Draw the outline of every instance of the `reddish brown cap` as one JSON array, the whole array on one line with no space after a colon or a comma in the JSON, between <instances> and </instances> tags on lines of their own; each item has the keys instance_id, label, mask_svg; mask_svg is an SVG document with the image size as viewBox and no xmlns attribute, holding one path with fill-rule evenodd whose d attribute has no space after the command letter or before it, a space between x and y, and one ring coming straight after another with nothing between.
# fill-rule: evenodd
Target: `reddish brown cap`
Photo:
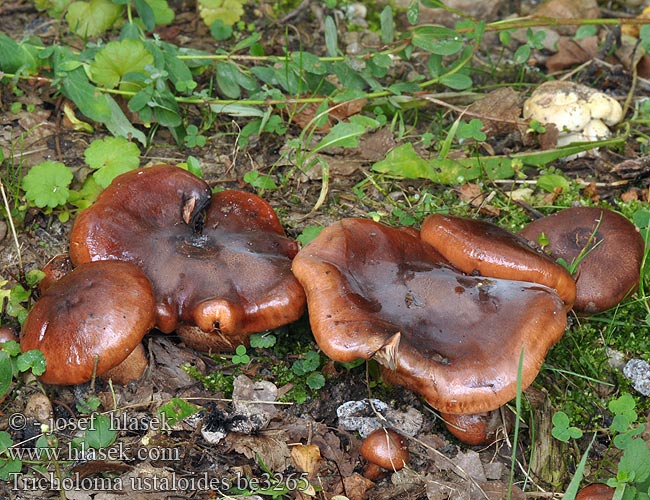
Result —
<instances>
[{"instance_id":1,"label":"reddish brown cap","mask_svg":"<svg viewBox=\"0 0 650 500\"><path fill-rule=\"evenodd\" d=\"M601 483L593 483L581 489L576 496L574 500L610 500L614 497L615 489L605 484Z\"/></svg>"},{"instance_id":2,"label":"reddish brown cap","mask_svg":"<svg viewBox=\"0 0 650 500\"><path fill-rule=\"evenodd\" d=\"M224 335L256 332L277 327L301 317L305 303L304 292L290 271L291 260L298 250L297 243L285 237L278 218L269 204L257 196L239 191L225 191L212 196L206 183L189 172L173 166L160 165L129 172L118 177L100 196L94 205L81 213L75 222L71 237L71 257L74 263L111 259L131 261L139 265L155 286L157 307L157 325L163 332L171 332L181 323L199 326L203 331L214 331Z\"/></svg>"},{"instance_id":3,"label":"reddish brown cap","mask_svg":"<svg viewBox=\"0 0 650 500\"><path fill-rule=\"evenodd\" d=\"M539 236L543 233L549 241L548 249L554 258L562 258L570 264L589 243L590 238L595 246L579 264L574 278L577 286L577 295L574 307L576 311L590 314L602 311L617 305L627 296L636 290L640 277L640 269L644 252L644 242L639 232L631 222L621 215L609 210L593 207L577 207L562 210L553 215L536 220L524 228L520 234L533 243L537 243Z\"/></svg>"},{"instance_id":4,"label":"reddish brown cap","mask_svg":"<svg viewBox=\"0 0 650 500\"><path fill-rule=\"evenodd\" d=\"M79 384L92 379L95 357L99 357L96 375L101 375L124 360L136 347L154 324L155 315L153 290L149 281L138 267L128 262L103 261L80 265L74 270L51 285L34 305L23 326L20 343L23 352L33 349L39 349L45 357L48 366L41 378L43 382L51 384Z\"/></svg>"},{"instance_id":5,"label":"reddish brown cap","mask_svg":"<svg viewBox=\"0 0 650 500\"><path fill-rule=\"evenodd\" d=\"M401 470L409 461L409 453L406 441L403 436L395 431L388 429L381 428L374 431L365 438L361 446L360 453L365 460L384 469L396 471Z\"/></svg>"},{"instance_id":6,"label":"reddish brown cap","mask_svg":"<svg viewBox=\"0 0 650 500\"><path fill-rule=\"evenodd\" d=\"M444 261L434 249L411 232L392 228L368 220L345 219L326 228L295 257L293 265L295 275L305 288L313 333L319 345L330 358L340 361L375 358L384 365L384 377L423 395L435 409L452 413L476 413L497 408L515 396L520 355L523 351L522 386L527 387L536 376L548 349L562 337L566 321L564 303L553 290L542 285L507 280L467 276L440 262Z\"/></svg>"},{"instance_id":7,"label":"reddish brown cap","mask_svg":"<svg viewBox=\"0 0 650 500\"><path fill-rule=\"evenodd\" d=\"M525 238L485 221L436 214L426 218L422 226L421 238L439 251L451 264L467 274L477 275L543 284L556 290L570 310L575 299L576 287L572 277L565 268L545 255L535 250Z\"/></svg>"}]
</instances>

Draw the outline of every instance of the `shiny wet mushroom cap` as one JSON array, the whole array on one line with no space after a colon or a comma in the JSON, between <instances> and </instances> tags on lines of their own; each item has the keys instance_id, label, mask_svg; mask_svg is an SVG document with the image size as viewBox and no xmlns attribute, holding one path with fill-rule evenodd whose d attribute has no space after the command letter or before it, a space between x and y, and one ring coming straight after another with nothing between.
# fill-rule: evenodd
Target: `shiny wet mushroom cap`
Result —
<instances>
[{"instance_id":1,"label":"shiny wet mushroom cap","mask_svg":"<svg viewBox=\"0 0 650 500\"><path fill-rule=\"evenodd\" d=\"M46 372L40 377L43 382L50 384L69 385L82 383L91 380L96 362L96 374L100 376L121 363L136 349L144 336L154 326L155 314L153 290L149 281L139 268L131 263L112 261L103 261L81 265L49 286L29 313L22 329L20 344L23 352L38 348L43 354L47 363ZM140 375L145 368L141 366Z\"/></svg>"},{"instance_id":2,"label":"shiny wet mushroom cap","mask_svg":"<svg viewBox=\"0 0 650 500\"><path fill-rule=\"evenodd\" d=\"M588 314L596 313L613 307L636 290L640 277L640 269L644 253L644 242L638 230L628 219L613 211L594 207L575 207L562 210L552 215L535 220L519 232L532 243L539 244L542 233L549 244L545 248L556 259L561 258L570 264L583 252L584 257L578 265L574 278L576 282L577 293L574 310Z\"/></svg>"},{"instance_id":3,"label":"shiny wet mushroom cap","mask_svg":"<svg viewBox=\"0 0 650 500\"><path fill-rule=\"evenodd\" d=\"M548 349L562 337L566 321L565 306L555 291L542 285L520 281L468 276L449 266L434 248L420 239L415 231L391 228L368 220L345 219L326 228L295 257L293 265L294 273L306 290L312 330L317 342L326 355L337 361L375 358L382 364L384 377L419 393L435 408L449 413L476 413L497 408L516 395L519 359L523 350L522 386L527 387L536 376Z\"/></svg>"},{"instance_id":4,"label":"shiny wet mushroom cap","mask_svg":"<svg viewBox=\"0 0 650 500\"><path fill-rule=\"evenodd\" d=\"M206 332L214 332L220 343L231 334L239 335L232 349L240 342L242 334L253 333L277 327L298 319L302 314L305 303L304 292L290 271L291 260L298 250L297 242L286 238L277 216L269 204L255 195L239 191L224 191L213 195L205 182L187 171L169 165L161 165L125 173L118 177L100 196L94 205L81 213L75 222L71 237L71 258L74 263L111 259L129 261L139 265L153 283L156 297L158 329L169 333L182 324L196 325Z\"/></svg>"},{"instance_id":5,"label":"shiny wet mushroom cap","mask_svg":"<svg viewBox=\"0 0 650 500\"><path fill-rule=\"evenodd\" d=\"M368 463L364 469L364 475L369 479L375 481L381 478L384 473L390 471L398 471L408 465L410 456L405 438L396 431L389 429L379 428L367 436L362 443L360 451L361 455Z\"/></svg>"}]
</instances>

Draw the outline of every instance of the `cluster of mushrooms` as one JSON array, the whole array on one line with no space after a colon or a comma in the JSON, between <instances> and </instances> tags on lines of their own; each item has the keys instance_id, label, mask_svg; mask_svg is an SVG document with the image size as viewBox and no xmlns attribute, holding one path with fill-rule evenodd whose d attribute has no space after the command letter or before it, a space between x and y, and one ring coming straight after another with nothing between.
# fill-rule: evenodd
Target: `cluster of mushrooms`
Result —
<instances>
[{"instance_id":1,"label":"cluster of mushrooms","mask_svg":"<svg viewBox=\"0 0 650 500\"><path fill-rule=\"evenodd\" d=\"M22 350L41 349L48 363L42 381L52 384L79 384L97 375L124 382L143 373L146 361L140 341L151 328L178 333L187 344L205 350L229 350L246 341L249 335L296 321L308 306L311 326L318 346L333 360L376 359L382 367L384 379L417 392L442 414L453 432L464 417L493 411L515 397L520 362L522 388L532 384L549 349L563 336L569 310L585 315L611 308L636 290L645 243L633 224L617 213L599 208L571 208L533 222L517 235L486 222L443 215L429 215L420 231L410 228L393 228L368 220L349 218L334 223L302 249L286 236L272 207L258 196L239 191L224 191L213 195L207 183L179 167L160 165L121 174L75 222L71 235L70 254L73 270L43 285L44 291L25 321L21 336ZM561 257L568 262L584 256L574 277L555 260ZM542 251L536 248L542 234L549 243Z\"/></svg>"}]
</instances>

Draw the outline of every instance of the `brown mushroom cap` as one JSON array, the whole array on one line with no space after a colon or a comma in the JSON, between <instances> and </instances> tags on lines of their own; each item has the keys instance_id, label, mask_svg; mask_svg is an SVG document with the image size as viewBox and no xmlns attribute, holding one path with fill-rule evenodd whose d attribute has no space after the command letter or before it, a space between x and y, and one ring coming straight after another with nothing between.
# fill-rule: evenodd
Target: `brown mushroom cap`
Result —
<instances>
[{"instance_id":1,"label":"brown mushroom cap","mask_svg":"<svg viewBox=\"0 0 650 500\"><path fill-rule=\"evenodd\" d=\"M581 489L576 495L575 500L610 500L614 497L615 489L605 484L601 483L593 483Z\"/></svg>"},{"instance_id":2,"label":"brown mushroom cap","mask_svg":"<svg viewBox=\"0 0 650 500\"><path fill-rule=\"evenodd\" d=\"M40 377L42 381L49 384L78 384L91 380L96 356L98 360L96 374L101 375L124 360L141 341L145 334L153 327L155 318L155 302L150 282L138 267L128 262L106 261L78 265L76 269L51 285L34 305L23 326L20 343L23 352L33 349L41 350L47 362L46 372Z\"/></svg>"},{"instance_id":3,"label":"brown mushroom cap","mask_svg":"<svg viewBox=\"0 0 650 500\"><path fill-rule=\"evenodd\" d=\"M0 346L6 342L11 341L18 341L18 336L13 328L9 326L4 325L0 327Z\"/></svg>"},{"instance_id":4,"label":"brown mushroom cap","mask_svg":"<svg viewBox=\"0 0 650 500\"><path fill-rule=\"evenodd\" d=\"M409 453L406 441L403 436L395 431L389 429L379 428L367 436L362 443L360 451L362 457L368 462L376 465L384 469L395 471L401 470L404 466L408 465L409 459Z\"/></svg>"},{"instance_id":5,"label":"brown mushroom cap","mask_svg":"<svg viewBox=\"0 0 650 500\"><path fill-rule=\"evenodd\" d=\"M436 214L426 218L422 226L421 238L435 248L454 266L467 274L486 276L505 279L525 281L542 284L556 290L570 310L575 299L576 287L573 279L564 267L532 248L526 239L488 222L472 219Z\"/></svg>"},{"instance_id":6,"label":"brown mushroom cap","mask_svg":"<svg viewBox=\"0 0 650 500\"><path fill-rule=\"evenodd\" d=\"M640 269L644 252L644 242L638 230L628 219L613 211L594 207L576 207L559 211L555 214L536 220L521 230L520 234L533 243L537 243L539 237L543 232L550 242L547 248L554 258L562 258L570 264L576 258L588 243L591 236L595 236L592 242L598 244L579 264L574 278L577 286L577 295L574 307L576 311L590 314L602 311L617 305L627 296L636 290L640 277Z\"/></svg>"},{"instance_id":7,"label":"brown mushroom cap","mask_svg":"<svg viewBox=\"0 0 650 500\"><path fill-rule=\"evenodd\" d=\"M476 413L497 408L515 396L519 359L523 348L522 386L527 387L536 376L548 349L562 337L566 321L565 307L556 292L542 285L508 280L466 276L445 264L439 253L410 231L391 228L368 220L345 219L326 228L295 257L293 265L294 273L306 290L312 330L318 344L330 358L340 361L375 358L386 367L383 376L423 395L434 408L451 413Z\"/></svg>"},{"instance_id":8,"label":"brown mushroom cap","mask_svg":"<svg viewBox=\"0 0 650 500\"><path fill-rule=\"evenodd\" d=\"M118 177L100 196L94 205L80 214L75 223L71 236L71 258L74 263L112 259L131 261L139 265L152 282L156 293L158 329L170 333L181 323L199 326L204 331L215 330L224 335L256 332L277 327L295 320L301 316L305 303L304 292L290 271L291 260L298 250L296 242L285 237L278 218L269 204L257 196L239 191L225 191L212 196L206 183L189 172L173 166L161 165L129 172Z\"/></svg>"}]
</instances>

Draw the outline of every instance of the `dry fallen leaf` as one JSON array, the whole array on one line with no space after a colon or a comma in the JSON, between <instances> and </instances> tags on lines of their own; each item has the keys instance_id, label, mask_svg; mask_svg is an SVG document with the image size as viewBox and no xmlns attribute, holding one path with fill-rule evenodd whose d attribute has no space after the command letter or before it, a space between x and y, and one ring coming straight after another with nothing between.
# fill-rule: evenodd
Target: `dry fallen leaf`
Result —
<instances>
[{"instance_id":1,"label":"dry fallen leaf","mask_svg":"<svg viewBox=\"0 0 650 500\"><path fill-rule=\"evenodd\" d=\"M279 473L284 471L291 463L291 455L285 439L287 435L282 431L266 431L257 436L234 433L230 433L227 437L227 441L232 449L238 453L242 454L249 459L260 459L268 469Z\"/></svg>"},{"instance_id":2,"label":"dry fallen leaf","mask_svg":"<svg viewBox=\"0 0 650 500\"><path fill-rule=\"evenodd\" d=\"M357 99L337 104L332 104L326 112L327 118L323 124L314 129L318 132L327 133L334 124L360 112L366 103L367 99ZM320 106L320 103L308 103L300 107L296 114L291 117L291 121L295 123L302 129L309 127L313 127L313 120L317 117L317 113Z\"/></svg>"},{"instance_id":3,"label":"dry fallen leaf","mask_svg":"<svg viewBox=\"0 0 650 500\"><path fill-rule=\"evenodd\" d=\"M483 131L489 136L498 135L502 135L516 131L519 131L522 135L525 133L527 126L526 122L520 119L522 105L520 94L509 87L498 89L487 94L481 99L471 104L467 110L471 117L479 118L483 123Z\"/></svg>"},{"instance_id":4,"label":"dry fallen leaf","mask_svg":"<svg viewBox=\"0 0 650 500\"><path fill-rule=\"evenodd\" d=\"M598 38L595 36L587 37L579 40L569 37L564 36L559 39L557 52L546 60L546 67L551 74L575 65L580 64L595 58L598 54Z\"/></svg>"},{"instance_id":5,"label":"dry fallen leaf","mask_svg":"<svg viewBox=\"0 0 650 500\"><path fill-rule=\"evenodd\" d=\"M319 447L313 444L305 445L299 444L291 448L291 456L298 470L307 473L309 479L311 478L317 470L319 462L321 461L321 456Z\"/></svg>"}]
</instances>

